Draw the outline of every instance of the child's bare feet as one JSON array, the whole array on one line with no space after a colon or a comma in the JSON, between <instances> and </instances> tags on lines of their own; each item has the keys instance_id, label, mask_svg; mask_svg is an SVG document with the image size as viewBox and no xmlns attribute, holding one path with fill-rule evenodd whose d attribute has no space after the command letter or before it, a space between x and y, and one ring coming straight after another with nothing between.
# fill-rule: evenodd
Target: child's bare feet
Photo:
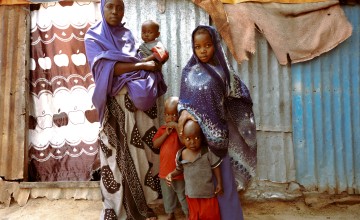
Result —
<instances>
[{"instance_id":1,"label":"child's bare feet","mask_svg":"<svg viewBox=\"0 0 360 220\"><path fill-rule=\"evenodd\" d=\"M167 216L166 220L175 220L175 216L174 213L169 213Z\"/></svg>"}]
</instances>

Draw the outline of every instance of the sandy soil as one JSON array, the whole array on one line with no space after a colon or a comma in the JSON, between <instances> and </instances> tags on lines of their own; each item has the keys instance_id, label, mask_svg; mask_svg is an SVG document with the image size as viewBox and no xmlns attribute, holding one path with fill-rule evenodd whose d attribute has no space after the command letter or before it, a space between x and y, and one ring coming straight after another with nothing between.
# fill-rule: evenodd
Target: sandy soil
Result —
<instances>
[{"instance_id":1,"label":"sandy soil","mask_svg":"<svg viewBox=\"0 0 360 220\"><path fill-rule=\"evenodd\" d=\"M292 202L273 201L269 202L247 202L243 203L244 216L246 220L301 220L305 219L320 220L353 220L360 219L360 204L334 204L319 208L309 207L302 201ZM0 206L0 220L16 220L20 219L33 220L65 220L97 220L101 209L101 201L77 200L55 200L51 201L45 198L30 199L25 206L21 207L15 203L5 208ZM165 216L162 205L153 206L156 213L159 214L159 220L164 220ZM177 219L182 220L184 219L180 209L176 213Z\"/></svg>"}]
</instances>

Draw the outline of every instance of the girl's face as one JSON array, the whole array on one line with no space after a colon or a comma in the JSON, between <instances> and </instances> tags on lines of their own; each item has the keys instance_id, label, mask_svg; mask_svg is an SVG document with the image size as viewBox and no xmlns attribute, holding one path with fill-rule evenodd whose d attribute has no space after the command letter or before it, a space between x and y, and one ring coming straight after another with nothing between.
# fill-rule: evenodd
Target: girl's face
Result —
<instances>
[{"instance_id":1,"label":"girl's face","mask_svg":"<svg viewBox=\"0 0 360 220\"><path fill-rule=\"evenodd\" d=\"M207 32L201 32L195 33L194 38L194 47L195 53L199 60L204 63L207 63L212 60L215 50L210 34L206 31Z\"/></svg>"},{"instance_id":2,"label":"girl's face","mask_svg":"<svg viewBox=\"0 0 360 220\"><path fill-rule=\"evenodd\" d=\"M124 16L124 4L122 0L107 0L104 6L104 8L103 10L105 19L109 26L118 26L121 22Z\"/></svg>"}]
</instances>

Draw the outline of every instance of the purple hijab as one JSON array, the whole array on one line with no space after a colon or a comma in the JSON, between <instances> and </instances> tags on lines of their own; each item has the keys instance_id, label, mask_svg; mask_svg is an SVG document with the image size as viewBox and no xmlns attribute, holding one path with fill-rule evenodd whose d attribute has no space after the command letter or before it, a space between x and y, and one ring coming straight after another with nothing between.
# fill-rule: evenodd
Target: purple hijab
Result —
<instances>
[{"instance_id":1,"label":"purple hijab","mask_svg":"<svg viewBox=\"0 0 360 220\"><path fill-rule=\"evenodd\" d=\"M104 16L104 6L107 0L101 0L100 10L101 10L102 19L94 25L90 27L85 36L85 43L86 53L95 82L95 90L92 99L93 103L99 114L99 119L101 123L104 116L107 96L116 96L123 86L127 86L129 95L135 106L140 110L145 111L151 108L156 102L157 98L166 92L167 87L163 79L161 71L153 72L142 70L130 72L114 77L114 67L116 62L133 63L141 62L141 58L137 51L139 46L136 42L130 30L124 27L124 23L120 23L119 26L113 27L108 25Z\"/></svg>"}]
</instances>

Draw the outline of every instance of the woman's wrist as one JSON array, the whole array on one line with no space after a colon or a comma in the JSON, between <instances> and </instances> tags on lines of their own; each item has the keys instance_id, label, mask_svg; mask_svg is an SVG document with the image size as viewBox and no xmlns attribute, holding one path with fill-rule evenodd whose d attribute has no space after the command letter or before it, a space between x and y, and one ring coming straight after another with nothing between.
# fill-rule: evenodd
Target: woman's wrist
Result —
<instances>
[{"instance_id":1,"label":"woman's wrist","mask_svg":"<svg viewBox=\"0 0 360 220\"><path fill-rule=\"evenodd\" d=\"M139 70L143 69L144 63L145 62L137 62L139 63L135 63L135 64L134 67L135 65L135 70Z\"/></svg>"}]
</instances>

